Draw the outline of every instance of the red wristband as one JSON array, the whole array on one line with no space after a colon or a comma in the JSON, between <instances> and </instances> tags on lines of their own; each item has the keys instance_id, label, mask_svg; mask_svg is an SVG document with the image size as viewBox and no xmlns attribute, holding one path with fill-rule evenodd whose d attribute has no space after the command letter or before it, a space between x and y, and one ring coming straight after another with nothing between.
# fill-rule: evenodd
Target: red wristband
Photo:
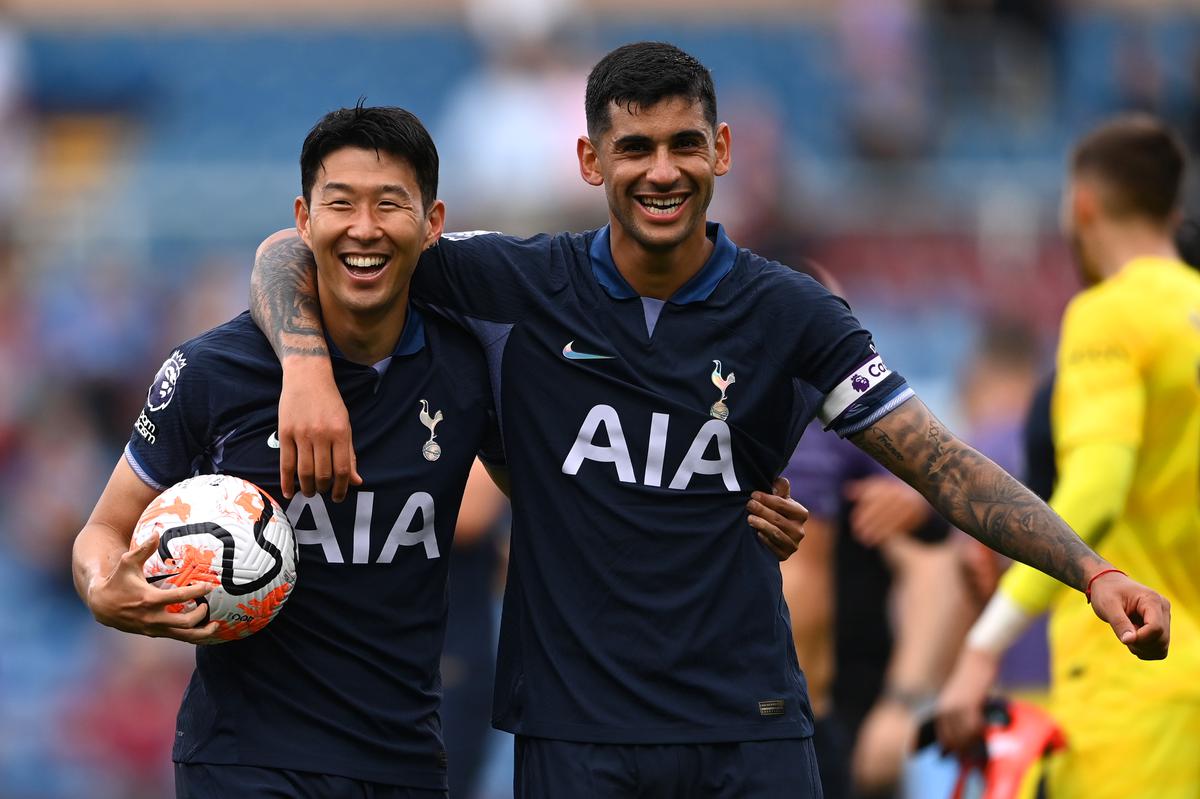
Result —
<instances>
[{"instance_id":1,"label":"red wristband","mask_svg":"<svg viewBox=\"0 0 1200 799\"><path fill-rule=\"evenodd\" d=\"M1091 601L1091 588L1096 579L1108 573L1117 573L1127 576L1126 573L1119 569L1113 568L1106 568L1097 573L1089 580L1085 589L1085 596L1089 605Z\"/></svg>"}]
</instances>

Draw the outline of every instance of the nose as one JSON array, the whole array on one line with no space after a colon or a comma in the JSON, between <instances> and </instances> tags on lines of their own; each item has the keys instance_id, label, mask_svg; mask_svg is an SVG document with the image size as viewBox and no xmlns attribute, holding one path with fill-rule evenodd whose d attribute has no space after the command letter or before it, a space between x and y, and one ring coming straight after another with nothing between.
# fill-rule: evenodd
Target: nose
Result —
<instances>
[{"instance_id":1,"label":"nose","mask_svg":"<svg viewBox=\"0 0 1200 799\"><path fill-rule=\"evenodd\" d=\"M646 176L648 181L658 186L666 187L674 185L679 177L680 171L673 159L670 147L663 146L655 149L652 162Z\"/></svg>"},{"instance_id":2,"label":"nose","mask_svg":"<svg viewBox=\"0 0 1200 799\"><path fill-rule=\"evenodd\" d=\"M360 241L374 241L381 237L382 233L378 217L373 206L369 204L362 204L355 207L347 234L350 238Z\"/></svg>"}]
</instances>

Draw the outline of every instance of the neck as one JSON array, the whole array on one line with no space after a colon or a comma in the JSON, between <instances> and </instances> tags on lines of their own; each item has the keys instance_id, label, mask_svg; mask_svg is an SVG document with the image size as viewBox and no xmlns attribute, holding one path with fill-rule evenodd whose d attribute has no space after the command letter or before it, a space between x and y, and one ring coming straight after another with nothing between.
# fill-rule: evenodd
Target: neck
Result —
<instances>
[{"instance_id":1,"label":"neck","mask_svg":"<svg viewBox=\"0 0 1200 799\"><path fill-rule=\"evenodd\" d=\"M1100 272L1102 279L1107 279L1118 273L1125 265L1138 258L1151 257L1178 259L1178 253L1169 232L1156 226L1135 222L1122 225L1115 225L1104 231L1097 238L1094 248L1096 253L1094 261Z\"/></svg>"},{"instance_id":2,"label":"neck","mask_svg":"<svg viewBox=\"0 0 1200 799\"><path fill-rule=\"evenodd\" d=\"M610 248L615 265L622 276L640 296L663 300L667 300L690 279L703 268L715 247L706 234L706 226L703 220L683 242L661 249L649 249L629 234L618 222L610 217Z\"/></svg>"},{"instance_id":3,"label":"neck","mask_svg":"<svg viewBox=\"0 0 1200 799\"><path fill-rule=\"evenodd\" d=\"M376 312L356 312L322 303L324 325L329 336L347 360L363 365L372 365L386 358L392 354L403 331L407 316L408 293L406 288L402 295L395 300L389 308Z\"/></svg>"}]
</instances>

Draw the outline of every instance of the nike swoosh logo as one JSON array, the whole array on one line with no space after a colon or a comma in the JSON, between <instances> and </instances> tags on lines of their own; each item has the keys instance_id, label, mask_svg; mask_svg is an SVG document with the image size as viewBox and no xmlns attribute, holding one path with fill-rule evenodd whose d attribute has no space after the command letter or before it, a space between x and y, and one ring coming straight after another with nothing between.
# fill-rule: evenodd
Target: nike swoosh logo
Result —
<instances>
[{"instance_id":1,"label":"nike swoosh logo","mask_svg":"<svg viewBox=\"0 0 1200 799\"><path fill-rule=\"evenodd\" d=\"M277 436L277 431L274 431L269 437L267 443L270 448L279 449L280 447L280 442Z\"/></svg>"},{"instance_id":2,"label":"nike swoosh logo","mask_svg":"<svg viewBox=\"0 0 1200 799\"><path fill-rule=\"evenodd\" d=\"M153 584L157 583L168 578L179 576L179 572L174 573L162 574L150 576L146 578L148 583Z\"/></svg>"},{"instance_id":3,"label":"nike swoosh logo","mask_svg":"<svg viewBox=\"0 0 1200 799\"><path fill-rule=\"evenodd\" d=\"M576 352L573 348L574 341L573 340L563 347L562 353L565 358L572 360L587 360L610 359L614 359L617 356L593 354L580 352Z\"/></svg>"}]
</instances>

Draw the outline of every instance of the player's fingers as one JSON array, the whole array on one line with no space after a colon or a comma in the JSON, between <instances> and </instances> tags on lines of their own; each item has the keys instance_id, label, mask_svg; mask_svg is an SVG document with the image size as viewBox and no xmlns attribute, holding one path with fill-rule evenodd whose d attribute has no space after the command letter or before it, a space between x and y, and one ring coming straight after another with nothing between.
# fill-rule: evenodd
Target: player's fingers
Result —
<instances>
[{"instance_id":1,"label":"player's fingers","mask_svg":"<svg viewBox=\"0 0 1200 799\"><path fill-rule=\"evenodd\" d=\"M746 508L751 512L760 515L776 524L792 523L798 525L803 525L809 518L808 509L800 503L786 496L770 494L756 491L751 494Z\"/></svg>"},{"instance_id":2,"label":"player's fingers","mask_svg":"<svg viewBox=\"0 0 1200 799\"><path fill-rule=\"evenodd\" d=\"M785 498L790 498L790 483L786 477L780 476L773 481L773 493L777 496Z\"/></svg>"},{"instance_id":3,"label":"player's fingers","mask_svg":"<svg viewBox=\"0 0 1200 799\"><path fill-rule=\"evenodd\" d=\"M351 440L350 444L351 448L351 483L356 486L363 485L363 478L359 473L357 467L357 456Z\"/></svg>"},{"instance_id":4,"label":"player's fingers","mask_svg":"<svg viewBox=\"0 0 1200 799\"><path fill-rule=\"evenodd\" d=\"M317 493L327 493L332 488L334 471L333 466L333 452L331 444L323 441L315 441L313 447L313 469L314 485Z\"/></svg>"},{"instance_id":5,"label":"player's fingers","mask_svg":"<svg viewBox=\"0 0 1200 799\"><path fill-rule=\"evenodd\" d=\"M786 561L795 550L794 546L789 549L787 544L782 543L779 539L772 536L760 530L756 530L756 534L758 539L779 561Z\"/></svg>"},{"instance_id":6,"label":"player's fingers","mask_svg":"<svg viewBox=\"0 0 1200 799\"><path fill-rule=\"evenodd\" d=\"M177 611L165 610L154 618L152 622L167 628L178 628L191 629L204 624L208 616L208 607L200 602L196 607L186 611Z\"/></svg>"},{"instance_id":7,"label":"player's fingers","mask_svg":"<svg viewBox=\"0 0 1200 799\"><path fill-rule=\"evenodd\" d=\"M296 477L297 457L297 446L294 438L290 435L279 437L277 432L280 448L280 481L283 497L289 500L294 494L294 482Z\"/></svg>"},{"instance_id":8,"label":"player's fingers","mask_svg":"<svg viewBox=\"0 0 1200 799\"><path fill-rule=\"evenodd\" d=\"M161 636L194 644L206 644L214 642L214 638L220 627L215 621L201 627L181 628L182 627L163 628Z\"/></svg>"},{"instance_id":9,"label":"player's fingers","mask_svg":"<svg viewBox=\"0 0 1200 799\"><path fill-rule=\"evenodd\" d=\"M331 489L331 499L336 502L340 502L344 500L348 492L354 467L354 457L352 448L348 439L342 440L335 440L333 444L333 483Z\"/></svg>"},{"instance_id":10,"label":"player's fingers","mask_svg":"<svg viewBox=\"0 0 1200 799\"><path fill-rule=\"evenodd\" d=\"M312 442L308 440L297 441L296 477L301 491L304 496L311 497L315 495L316 491L314 473L314 459Z\"/></svg>"},{"instance_id":11,"label":"player's fingers","mask_svg":"<svg viewBox=\"0 0 1200 799\"><path fill-rule=\"evenodd\" d=\"M154 552L158 546L159 538L158 534L153 534L135 547L132 542L129 550L121 555L121 564L127 568L132 568L141 573L143 565Z\"/></svg>"},{"instance_id":12,"label":"player's fingers","mask_svg":"<svg viewBox=\"0 0 1200 799\"><path fill-rule=\"evenodd\" d=\"M156 590L149 601L152 605L163 606L183 603L196 600L209 594L214 587L211 583L200 583L174 588L167 588L160 590Z\"/></svg>"},{"instance_id":13,"label":"player's fingers","mask_svg":"<svg viewBox=\"0 0 1200 799\"><path fill-rule=\"evenodd\" d=\"M748 518L749 525L755 529L759 537L780 560L786 560L798 547L799 539L792 537L775 525L760 515L751 514ZM799 532L800 538L804 537L802 527Z\"/></svg>"}]
</instances>

